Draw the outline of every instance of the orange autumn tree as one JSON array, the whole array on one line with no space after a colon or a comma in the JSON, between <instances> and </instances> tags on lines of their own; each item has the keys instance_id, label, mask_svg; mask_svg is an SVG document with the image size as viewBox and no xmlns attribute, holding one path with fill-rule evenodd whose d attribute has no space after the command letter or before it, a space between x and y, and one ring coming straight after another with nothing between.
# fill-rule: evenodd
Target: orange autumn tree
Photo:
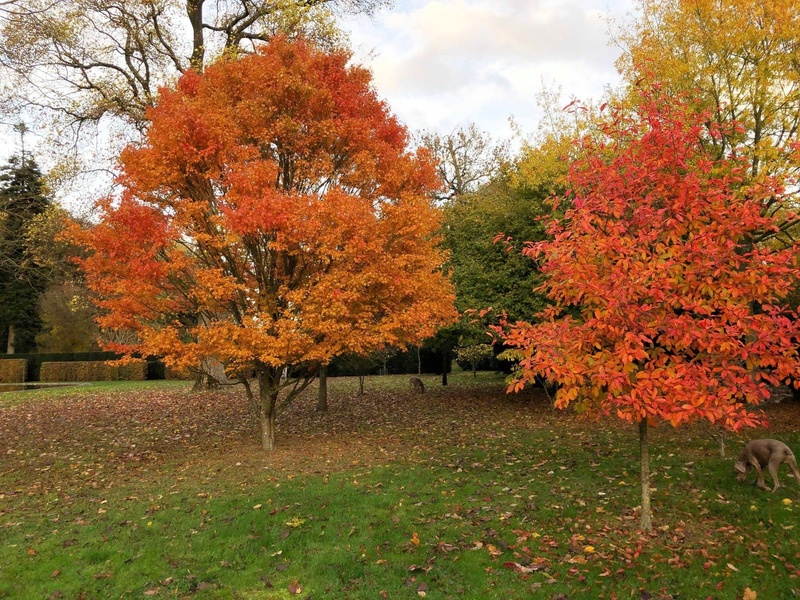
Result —
<instances>
[{"instance_id":1,"label":"orange autumn tree","mask_svg":"<svg viewBox=\"0 0 800 600\"><path fill-rule=\"evenodd\" d=\"M251 407L260 419L264 449L274 446L276 407L280 394L287 402L312 379L319 367L344 352L363 354L384 347L417 344L454 318L452 288L440 269L444 258L435 246L439 215L430 198L439 184L429 154L407 150L407 133L376 95L367 69L349 65L347 51L324 52L305 42L276 39L254 55L238 60L221 60L201 74L188 71L173 90L162 90L158 104L148 112L149 125L143 142L129 146L120 156L120 198L99 201L100 222L74 234L89 251L81 264L102 312L101 327L135 331L137 343L106 346L122 354L162 355L168 366L193 369L210 359L222 362L227 375L243 385ZM254 371L258 389L246 378Z\"/></svg>"},{"instance_id":2,"label":"orange autumn tree","mask_svg":"<svg viewBox=\"0 0 800 600\"><path fill-rule=\"evenodd\" d=\"M567 177L568 193L556 200L567 210L549 224L549 240L529 245L524 254L537 261L547 278L544 287L552 303L536 323L517 322L500 331L521 362L512 389L518 389L540 376L560 386L554 403L561 409L571 405L580 413L601 417L611 415L639 425L642 485L641 528L651 529L647 426L663 420L675 427L699 418L736 430L757 424L762 416L747 409L769 398L769 388L798 373L798 319L783 302L800 276L795 249L777 250L751 243L758 233L778 227L770 217L762 215L763 200L784 195L780 182L770 179L743 187L750 165L744 160L718 158L707 141L721 132L706 115L694 113L682 100L663 94L655 86L635 109L614 108L595 134L580 140Z\"/></svg>"}]
</instances>

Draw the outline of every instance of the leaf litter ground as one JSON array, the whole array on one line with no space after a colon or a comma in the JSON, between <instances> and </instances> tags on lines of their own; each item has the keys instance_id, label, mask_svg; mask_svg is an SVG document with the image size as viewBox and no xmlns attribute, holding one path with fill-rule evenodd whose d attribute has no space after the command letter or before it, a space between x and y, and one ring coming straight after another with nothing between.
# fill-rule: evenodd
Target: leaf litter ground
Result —
<instances>
[{"instance_id":1,"label":"leaf litter ground","mask_svg":"<svg viewBox=\"0 0 800 600\"><path fill-rule=\"evenodd\" d=\"M533 594L547 598L739 598L755 593L762 598L792 598L799 588L800 548L796 540L800 486L781 471L782 488L773 495L733 481L730 455L738 451L746 438L730 436L728 458L722 459L708 427L656 428L653 437L654 534L636 532L638 489L635 431L616 421L598 425L552 409L541 390L506 395L500 378L462 375L444 389L428 378L426 395L412 394L404 377L369 378L364 396L353 379L330 379L330 411L316 414L313 388L279 416L278 450L266 456L258 445L258 428L237 389L195 394L178 384L110 386L58 393L14 394L0 407L0 532L6 539L0 561L0 597L16 597L22 588L39 597L87 598L161 596L224 598L342 597L517 598ZM800 405L787 401L769 407L773 436L800 448Z\"/></svg>"}]
</instances>

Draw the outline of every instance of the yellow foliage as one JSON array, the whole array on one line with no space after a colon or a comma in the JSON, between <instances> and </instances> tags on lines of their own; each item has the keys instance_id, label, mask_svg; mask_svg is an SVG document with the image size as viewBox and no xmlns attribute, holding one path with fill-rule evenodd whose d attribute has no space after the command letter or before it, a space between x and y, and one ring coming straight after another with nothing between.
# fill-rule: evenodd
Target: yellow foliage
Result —
<instances>
[{"instance_id":1,"label":"yellow foliage","mask_svg":"<svg viewBox=\"0 0 800 600\"><path fill-rule=\"evenodd\" d=\"M620 35L625 51L617 65L630 86L643 78L655 80L677 93L681 91L700 92L702 105L698 108L710 109L715 118L722 122L738 121L744 127L740 133L725 140L724 152L730 151L732 146L744 146L753 163L752 174L787 171L796 172L799 166L782 151L790 144L797 141L800 122L800 68L797 61L797 49L800 44L800 9L794 0L639 0L639 14L635 22Z\"/></svg>"}]
</instances>

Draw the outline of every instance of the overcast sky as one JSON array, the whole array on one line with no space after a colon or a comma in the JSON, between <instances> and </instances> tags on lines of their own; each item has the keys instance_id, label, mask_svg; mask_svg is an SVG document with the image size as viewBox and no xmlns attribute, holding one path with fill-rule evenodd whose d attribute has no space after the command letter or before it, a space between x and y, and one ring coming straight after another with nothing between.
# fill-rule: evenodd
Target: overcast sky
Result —
<instances>
[{"instance_id":1,"label":"overcast sky","mask_svg":"<svg viewBox=\"0 0 800 600\"><path fill-rule=\"evenodd\" d=\"M564 105L574 97L584 100L600 98L605 86L618 84L619 79L613 64L620 51L609 44L609 21L621 21L633 8L634 0L395 0L392 8L384 8L372 17L360 16L343 21L342 25L349 31L356 61L373 69L375 86L396 115L413 131L428 129L444 134L472 122L502 139L510 136L509 118L513 117L525 135L534 132L540 117L535 98L544 88L561 90ZM3 159L20 148L11 126L0 126L0 155ZM28 135L31 146L37 142L35 131Z\"/></svg>"},{"instance_id":2,"label":"overcast sky","mask_svg":"<svg viewBox=\"0 0 800 600\"><path fill-rule=\"evenodd\" d=\"M429 129L444 134L471 122L499 137L508 137L511 132L508 122L511 116L526 135L534 131L540 117L535 98L544 88L561 90L565 103L574 97L584 100L600 98L605 87L620 82L614 66L619 50L609 44L609 19L620 21L633 9L633 0L396 0L392 9L384 9L373 17L360 16L345 21L344 26L350 33L356 60L372 69L376 88L398 117L412 130Z\"/></svg>"}]
</instances>

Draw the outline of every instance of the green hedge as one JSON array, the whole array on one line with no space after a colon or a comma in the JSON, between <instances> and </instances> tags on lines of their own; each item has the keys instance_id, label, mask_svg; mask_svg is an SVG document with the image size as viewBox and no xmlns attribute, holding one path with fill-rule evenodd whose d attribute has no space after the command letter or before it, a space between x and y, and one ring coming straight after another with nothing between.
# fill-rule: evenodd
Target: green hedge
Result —
<instances>
[{"instance_id":1,"label":"green hedge","mask_svg":"<svg viewBox=\"0 0 800 600\"><path fill-rule=\"evenodd\" d=\"M141 381L147 378L147 362L142 360L122 365L115 365L102 361L80 361L46 362L41 365L40 374L40 382L77 382L100 381Z\"/></svg>"},{"instance_id":2,"label":"green hedge","mask_svg":"<svg viewBox=\"0 0 800 600\"><path fill-rule=\"evenodd\" d=\"M0 360L0 383L21 383L25 382L27 361L23 358Z\"/></svg>"}]
</instances>

